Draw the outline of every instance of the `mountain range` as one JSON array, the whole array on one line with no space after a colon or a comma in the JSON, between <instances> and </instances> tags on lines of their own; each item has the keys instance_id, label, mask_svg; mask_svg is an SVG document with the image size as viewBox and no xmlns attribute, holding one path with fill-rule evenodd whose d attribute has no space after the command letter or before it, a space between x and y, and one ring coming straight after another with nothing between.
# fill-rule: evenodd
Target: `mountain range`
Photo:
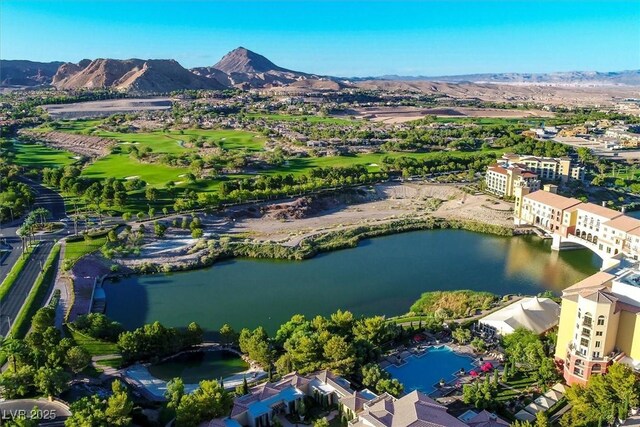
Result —
<instances>
[{"instance_id":1,"label":"mountain range","mask_svg":"<svg viewBox=\"0 0 640 427\"><path fill-rule=\"evenodd\" d=\"M108 88L140 92L165 92L188 89L206 89L217 90L229 88L239 88L243 89L285 87L325 90L335 90L365 81L430 81L448 83L568 84L599 85L640 85L640 70L616 72L576 72L532 74L528 73L503 73L429 77L421 76L387 76L363 78L342 78L295 71L278 66L265 57L240 46L230 52L214 65L187 69L174 60L148 59L86 59L76 63L51 62L47 63L18 60L0 60L0 86L6 87L17 86L52 86L59 89L85 89Z\"/></svg>"}]
</instances>

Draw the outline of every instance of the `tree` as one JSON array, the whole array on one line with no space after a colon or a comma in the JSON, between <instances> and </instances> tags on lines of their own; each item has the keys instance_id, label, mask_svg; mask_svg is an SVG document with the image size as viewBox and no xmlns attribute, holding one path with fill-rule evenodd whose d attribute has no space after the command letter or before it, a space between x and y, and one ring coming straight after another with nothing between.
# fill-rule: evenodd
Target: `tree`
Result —
<instances>
[{"instance_id":1,"label":"tree","mask_svg":"<svg viewBox=\"0 0 640 427\"><path fill-rule=\"evenodd\" d=\"M191 232L192 238L196 239L198 238L202 238L203 236L203 230L200 228L193 228Z\"/></svg>"},{"instance_id":2,"label":"tree","mask_svg":"<svg viewBox=\"0 0 640 427\"><path fill-rule=\"evenodd\" d=\"M387 393L395 397L400 397L404 390L403 386L397 379L393 379L387 378L388 379L383 379L378 382L377 387L377 391L380 393Z\"/></svg>"},{"instance_id":3,"label":"tree","mask_svg":"<svg viewBox=\"0 0 640 427\"><path fill-rule=\"evenodd\" d=\"M44 332L49 326L54 326L55 318L55 309L51 307L46 306L39 309L33 317L32 320L32 330L35 332Z\"/></svg>"},{"instance_id":4,"label":"tree","mask_svg":"<svg viewBox=\"0 0 640 427\"><path fill-rule=\"evenodd\" d=\"M7 370L0 375L0 385L3 390L3 397L10 399L14 399L26 396L32 390L35 371L33 367L28 365L26 365L16 370Z\"/></svg>"},{"instance_id":5,"label":"tree","mask_svg":"<svg viewBox=\"0 0 640 427\"><path fill-rule=\"evenodd\" d=\"M91 361L91 355L84 349L78 346L75 346L68 349L66 355L66 363L74 374L79 373L87 367Z\"/></svg>"},{"instance_id":6,"label":"tree","mask_svg":"<svg viewBox=\"0 0 640 427\"><path fill-rule=\"evenodd\" d=\"M460 344L464 344L471 339L471 331L468 329L460 327L459 327L452 332L452 337Z\"/></svg>"},{"instance_id":7,"label":"tree","mask_svg":"<svg viewBox=\"0 0 640 427\"><path fill-rule=\"evenodd\" d=\"M148 186L145 191L145 197L148 201L152 202L156 200L157 200L158 195L158 191L156 188Z\"/></svg>"},{"instance_id":8,"label":"tree","mask_svg":"<svg viewBox=\"0 0 640 427\"><path fill-rule=\"evenodd\" d=\"M219 331L223 344L228 345L230 345L237 341L238 337L238 335L234 330L229 324L224 324Z\"/></svg>"},{"instance_id":9,"label":"tree","mask_svg":"<svg viewBox=\"0 0 640 427\"><path fill-rule=\"evenodd\" d=\"M232 398L230 394L226 392L220 383L214 380L210 381L204 380L199 383L199 388L192 393L183 396L176 411L176 420L178 425L183 426L194 426L203 421L226 415L232 404Z\"/></svg>"},{"instance_id":10,"label":"tree","mask_svg":"<svg viewBox=\"0 0 640 427\"><path fill-rule=\"evenodd\" d=\"M13 370L15 373L17 370L17 362L20 357L26 354L27 349L23 341L13 338L7 339L1 344L0 351L6 355Z\"/></svg>"},{"instance_id":11,"label":"tree","mask_svg":"<svg viewBox=\"0 0 640 427\"><path fill-rule=\"evenodd\" d=\"M313 427L329 427L329 421L324 417L314 420Z\"/></svg>"},{"instance_id":12,"label":"tree","mask_svg":"<svg viewBox=\"0 0 640 427\"><path fill-rule=\"evenodd\" d=\"M108 398L105 411L106 418L109 426L128 426L131 422L131 413L133 409L133 404L124 385L119 380L115 380L112 384L112 395Z\"/></svg>"},{"instance_id":13,"label":"tree","mask_svg":"<svg viewBox=\"0 0 640 427\"><path fill-rule=\"evenodd\" d=\"M70 379L69 375L60 367L50 368L45 366L38 369L34 377L34 382L37 389L51 400L52 400L53 396L58 395L68 388L68 383Z\"/></svg>"},{"instance_id":14,"label":"tree","mask_svg":"<svg viewBox=\"0 0 640 427\"><path fill-rule=\"evenodd\" d=\"M534 427L551 427L551 425L548 417L544 411L540 411L536 414L536 418L535 422Z\"/></svg>"},{"instance_id":15,"label":"tree","mask_svg":"<svg viewBox=\"0 0 640 427\"><path fill-rule=\"evenodd\" d=\"M328 364L327 368L339 375L347 375L351 373L356 364L355 351L353 346L345 337L334 335L328 340L324 346L324 357L328 360Z\"/></svg>"},{"instance_id":16,"label":"tree","mask_svg":"<svg viewBox=\"0 0 640 427\"><path fill-rule=\"evenodd\" d=\"M176 409L179 405L182 398L185 394L184 382L181 377L176 377L171 380L167 383L167 387L164 396L168 401L167 405L169 408Z\"/></svg>"},{"instance_id":17,"label":"tree","mask_svg":"<svg viewBox=\"0 0 640 427\"><path fill-rule=\"evenodd\" d=\"M70 405L71 416L65 420L65 427L76 427L99 426L108 426L105 411L106 403L100 399L96 394L91 396L82 398Z\"/></svg>"}]
</instances>

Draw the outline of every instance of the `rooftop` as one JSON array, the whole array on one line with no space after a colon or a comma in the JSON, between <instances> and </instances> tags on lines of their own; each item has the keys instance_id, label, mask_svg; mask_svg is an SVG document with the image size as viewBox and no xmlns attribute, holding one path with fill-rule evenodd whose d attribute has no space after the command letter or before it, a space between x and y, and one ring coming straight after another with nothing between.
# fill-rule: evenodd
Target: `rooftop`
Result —
<instances>
[{"instance_id":1,"label":"rooftop","mask_svg":"<svg viewBox=\"0 0 640 427\"><path fill-rule=\"evenodd\" d=\"M573 198L568 198L557 194L542 190L539 190L524 196L524 199L528 199L534 201L550 206L557 209L564 210L582 203L581 201Z\"/></svg>"},{"instance_id":2,"label":"rooftop","mask_svg":"<svg viewBox=\"0 0 640 427\"><path fill-rule=\"evenodd\" d=\"M579 210L610 219L613 219L623 215L621 212L602 206L596 204L590 203L584 203L578 206L578 211Z\"/></svg>"},{"instance_id":3,"label":"rooftop","mask_svg":"<svg viewBox=\"0 0 640 427\"><path fill-rule=\"evenodd\" d=\"M604 223L603 225L612 228L626 232L628 232L636 228L640 227L640 220L625 215L621 215L613 219Z\"/></svg>"}]
</instances>

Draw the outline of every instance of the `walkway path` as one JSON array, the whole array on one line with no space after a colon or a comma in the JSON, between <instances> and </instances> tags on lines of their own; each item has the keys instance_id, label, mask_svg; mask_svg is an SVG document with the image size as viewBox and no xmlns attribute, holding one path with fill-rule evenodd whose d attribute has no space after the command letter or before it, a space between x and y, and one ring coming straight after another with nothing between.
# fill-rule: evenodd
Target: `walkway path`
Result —
<instances>
[{"instance_id":1,"label":"walkway path","mask_svg":"<svg viewBox=\"0 0 640 427\"><path fill-rule=\"evenodd\" d=\"M47 300L50 301L54 294L55 290L60 290L60 299L56 311L55 325L57 329L62 329L69 306L73 292L73 286L71 281L64 272L64 259L66 248L66 242L64 239L59 242L61 246L57 273L53 288Z\"/></svg>"}]
</instances>

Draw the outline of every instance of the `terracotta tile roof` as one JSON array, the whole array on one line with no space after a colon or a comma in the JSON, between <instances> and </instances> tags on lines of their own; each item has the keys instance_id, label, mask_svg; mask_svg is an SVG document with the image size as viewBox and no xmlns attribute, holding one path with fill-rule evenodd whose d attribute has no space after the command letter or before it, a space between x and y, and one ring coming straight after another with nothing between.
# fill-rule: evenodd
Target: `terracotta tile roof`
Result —
<instances>
[{"instance_id":1,"label":"terracotta tile roof","mask_svg":"<svg viewBox=\"0 0 640 427\"><path fill-rule=\"evenodd\" d=\"M558 209L565 210L582 203L581 201L573 198L568 198L557 194L542 190L539 190L524 196L524 199L535 201L552 207Z\"/></svg>"},{"instance_id":2,"label":"terracotta tile roof","mask_svg":"<svg viewBox=\"0 0 640 427\"><path fill-rule=\"evenodd\" d=\"M578 207L578 210L584 211L589 213L610 219L613 219L623 215L621 212L605 207L596 204L590 203L584 203Z\"/></svg>"},{"instance_id":3,"label":"terracotta tile roof","mask_svg":"<svg viewBox=\"0 0 640 427\"><path fill-rule=\"evenodd\" d=\"M640 227L640 220L624 215L620 215L620 216L604 223L603 225L612 228L626 232L628 232L636 228Z\"/></svg>"},{"instance_id":4,"label":"terracotta tile roof","mask_svg":"<svg viewBox=\"0 0 640 427\"><path fill-rule=\"evenodd\" d=\"M488 166L488 171L492 171L500 174L505 175L507 174L507 170L505 168L498 165Z\"/></svg>"},{"instance_id":5,"label":"terracotta tile roof","mask_svg":"<svg viewBox=\"0 0 640 427\"><path fill-rule=\"evenodd\" d=\"M609 282L617 276L606 272L600 271L591 276L584 279L567 288L563 292L563 298L565 295L574 294L586 290L590 289L594 289L605 286Z\"/></svg>"}]
</instances>

